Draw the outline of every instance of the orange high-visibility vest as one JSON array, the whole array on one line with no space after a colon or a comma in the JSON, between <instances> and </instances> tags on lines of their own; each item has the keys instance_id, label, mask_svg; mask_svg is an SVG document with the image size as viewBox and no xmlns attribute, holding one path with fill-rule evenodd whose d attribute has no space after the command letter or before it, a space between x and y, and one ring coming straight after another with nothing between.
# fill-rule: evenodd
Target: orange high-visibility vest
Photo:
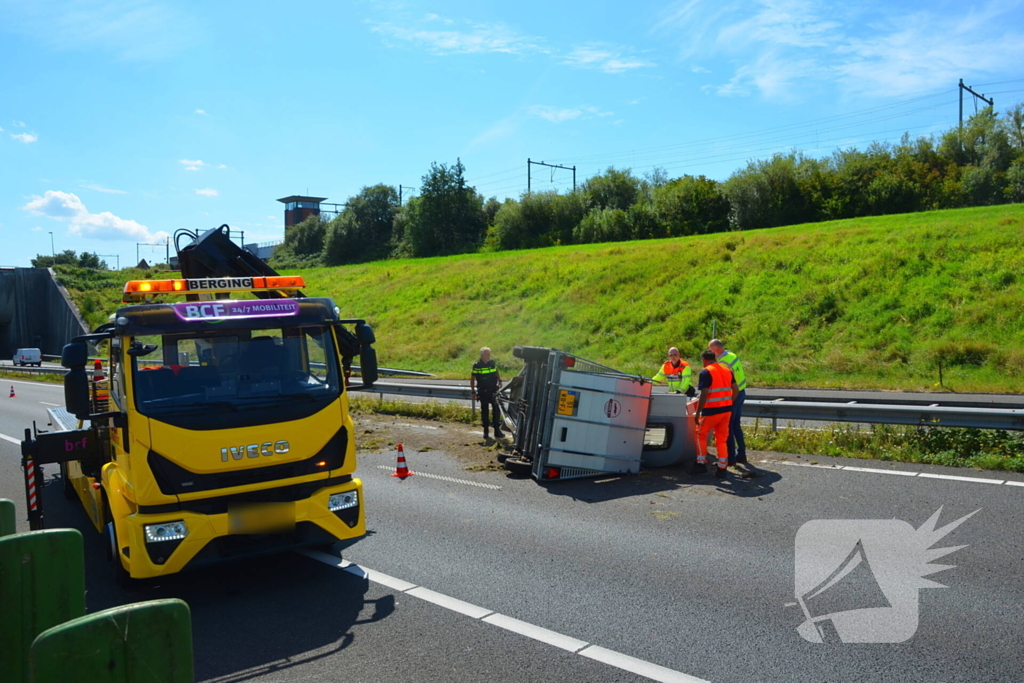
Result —
<instances>
[{"instance_id":1,"label":"orange high-visibility vest","mask_svg":"<svg viewBox=\"0 0 1024 683\"><path fill-rule=\"evenodd\" d=\"M711 375L712 383L708 391L707 397L705 401L705 408L720 408L729 407L733 404L732 393L733 374L729 368L719 363L715 363L705 367Z\"/></svg>"},{"instance_id":2,"label":"orange high-visibility vest","mask_svg":"<svg viewBox=\"0 0 1024 683\"><path fill-rule=\"evenodd\" d=\"M671 361L666 361L663 365L659 372L653 379L658 381L664 378L672 391L685 391L689 385L692 374L689 362L681 359L679 367L674 367Z\"/></svg>"}]
</instances>

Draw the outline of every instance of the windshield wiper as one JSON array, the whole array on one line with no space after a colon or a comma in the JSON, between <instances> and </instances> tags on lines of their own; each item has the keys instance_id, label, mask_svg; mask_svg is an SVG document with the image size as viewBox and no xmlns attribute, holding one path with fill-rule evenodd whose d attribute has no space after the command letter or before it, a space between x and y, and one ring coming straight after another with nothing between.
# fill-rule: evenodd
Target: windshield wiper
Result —
<instances>
[{"instance_id":1,"label":"windshield wiper","mask_svg":"<svg viewBox=\"0 0 1024 683\"><path fill-rule=\"evenodd\" d=\"M176 411L188 412L207 409L213 407L227 407L236 413L240 407L229 401L215 401L213 402L208 402L181 404L162 405L149 405L148 407L160 410L162 412L178 412ZM157 399L157 401L166 401L171 399ZM153 401L147 402L152 404Z\"/></svg>"}]
</instances>

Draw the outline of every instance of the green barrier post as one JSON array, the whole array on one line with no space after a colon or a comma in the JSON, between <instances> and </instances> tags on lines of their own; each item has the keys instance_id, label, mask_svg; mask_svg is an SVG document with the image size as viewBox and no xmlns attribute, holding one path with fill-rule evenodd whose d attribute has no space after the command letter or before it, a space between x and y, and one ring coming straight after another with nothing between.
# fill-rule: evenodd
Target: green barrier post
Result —
<instances>
[{"instance_id":1,"label":"green barrier post","mask_svg":"<svg viewBox=\"0 0 1024 683\"><path fill-rule=\"evenodd\" d=\"M11 535L16 533L16 515L15 504L10 499L0 499L0 537Z\"/></svg>"},{"instance_id":2,"label":"green barrier post","mask_svg":"<svg viewBox=\"0 0 1024 683\"><path fill-rule=\"evenodd\" d=\"M82 617L54 627L39 635L31 647L30 663L32 683L66 683L70 681L88 681L92 683L188 683L194 682L190 614L186 603L178 599L165 599L125 605Z\"/></svg>"},{"instance_id":3,"label":"green barrier post","mask_svg":"<svg viewBox=\"0 0 1024 683\"><path fill-rule=\"evenodd\" d=\"M83 545L81 534L75 529L54 529L10 535L0 538L0 603L4 615L0 622L0 669L3 673L3 680L15 683L28 680L28 657L31 644L38 634L54 626L85 614L85 599Z\"/></svg>"}]
</instances>

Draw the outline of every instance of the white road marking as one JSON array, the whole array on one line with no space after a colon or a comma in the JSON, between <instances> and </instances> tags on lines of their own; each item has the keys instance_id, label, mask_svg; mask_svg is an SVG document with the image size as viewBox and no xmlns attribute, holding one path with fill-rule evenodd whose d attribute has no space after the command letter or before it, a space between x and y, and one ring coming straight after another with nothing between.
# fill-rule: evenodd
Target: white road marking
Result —
<instances>
[{"instance_id":1,"label":"white road marking","mask_svg":"<svg viewBox=\"0 0 1024 683\"><path fill-rule=\"evenodd\" d=\"M22 442L18 439L8 436L4 434L0 434L0 439L2 439L10 442L20 446Z\"/></svg>"},{"instance_id":2,"label":"white road marking","mask_svg":"<svg viewBox=\"0 0 1024 683\"><path fill-rule=\"evenodd\" d=\"M417 471L413 473L416 476L421 476L443 481L479 487L492 490L502 490L501 486L468 480L460 479L439 475ZM395 466L379 465L376 468L386 470L394 470Z\"/></svg>"},{"instance_id":3,"label":"white road marking","mask_svg":"<svg viewBox=\"0 0 1024 683\"><path fill-rule=\"evenodd\" d=\"M1024 487L1024 482L1020 482L979 477L972 477L894 470L835 465L822 465L771 460L760 460L762 464L813 468L862 472L934 479L979 483L996 484Z\"/></svg>"},{"instance_id":4,"label":"white road marking","mask_svg":"<svg viewBox=\"0 0 1024 683\"><path fill-rule=\"evenodd\" d=\"M474 605L470 603L418 586L405 592L407 595L411 595L453 611L460 613L475 619L480 619L494 613L494 611Z\"/></svg>"},{"instance_id":5,"label":"white road marking","mask_svg":"<svg viewBox=\"0 0 1024 683\"><path fill-rule=\"evenodd\" d=\"M575 653L588 645L585 641L580 640L501 614L495 613L481 620L499 627L570 652Z\"/></svg>"},{"instance_id":6,"label":"white road marking","mask_svg":"<svg viewBox=\"0 0 1024 683\"><path fill-rule=\"evenodd\" d=\"M852 471L885 474L890 474L902 476L917 476L918 472L911 472L895 470L890 470L874 468L868 468L848 466L843 466L844 471Z\"/></svg>"},{"instance_id":7,"label":"white road marking","mask_svg":"<svg viewBox=\"0 0 1024 683\"><path fill-rule=\"evenodd\" d=\"M929 478L946 480L994 484L1003 484L1003 480L989 479L985 478L957 476L949 475L926 473L920 473L918 476L922 478Z\"/></svg>"},{"instance_id":8,"label":"white road marking","mask_svg":"<svg viewBox=\"0 0 1024 683\"><path fill-rule=\"evenodd\" d=\"M597 646L591 646L581 650L578 654L627 671L664 683L708 683L701 679L623 654Z\"/></svg>"},{"instance_id":9,"label":"white road marking","mask_svg":"<svg viewBox=\"0 0 1024 683\"><path fill-rule=\"evenodd\" d=\"M49 406L54 407L61 407L62 404L45 402L43 401L39 401L40 404Z\"/></svg>"},{"instance_id":10,"label":"white road marking","mask_svg":"<svg viewBox=\"0 0 1024 683\"><path fill-rule=\"evenodd\" d=\"M581 640L498 613L355 564L332 554L314 550L300 550L299 553L323 563L418 598L439 606L518 634L654 680L666 683L707 683L707 681L608 649L593 645Z\"/></svg>"},{"instance_id":11,"label":"white road marking","mask_svg":"<svg viewBox=\"0 0 1024 683\"><path fill-rule=\"evenodd\" d=\"M0 385L5 384L18 384L31 385L39 387L51 387L59 389L63 389L63 383L54 383L38 382L0 378Z\"/></svg>"}]
</instances>

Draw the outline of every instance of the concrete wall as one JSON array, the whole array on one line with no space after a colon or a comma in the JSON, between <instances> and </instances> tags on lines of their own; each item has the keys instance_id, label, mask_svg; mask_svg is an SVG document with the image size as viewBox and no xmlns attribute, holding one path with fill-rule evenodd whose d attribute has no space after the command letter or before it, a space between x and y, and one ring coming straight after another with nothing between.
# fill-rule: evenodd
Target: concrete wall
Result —
<instances>
[{"instance_id":1,"label":"concrete wall","mask_svg":"<svg viewBox=\"0 0 1024 683\"><path fill-rule=\"evenodd\" d=\"M9 360L16 348L37 346L45 355L59 355L64 345L72 338L90 331L64 288L58 285L52 270L35 268L0 269L0 358Z\"/></svg>"}]
</instances>

